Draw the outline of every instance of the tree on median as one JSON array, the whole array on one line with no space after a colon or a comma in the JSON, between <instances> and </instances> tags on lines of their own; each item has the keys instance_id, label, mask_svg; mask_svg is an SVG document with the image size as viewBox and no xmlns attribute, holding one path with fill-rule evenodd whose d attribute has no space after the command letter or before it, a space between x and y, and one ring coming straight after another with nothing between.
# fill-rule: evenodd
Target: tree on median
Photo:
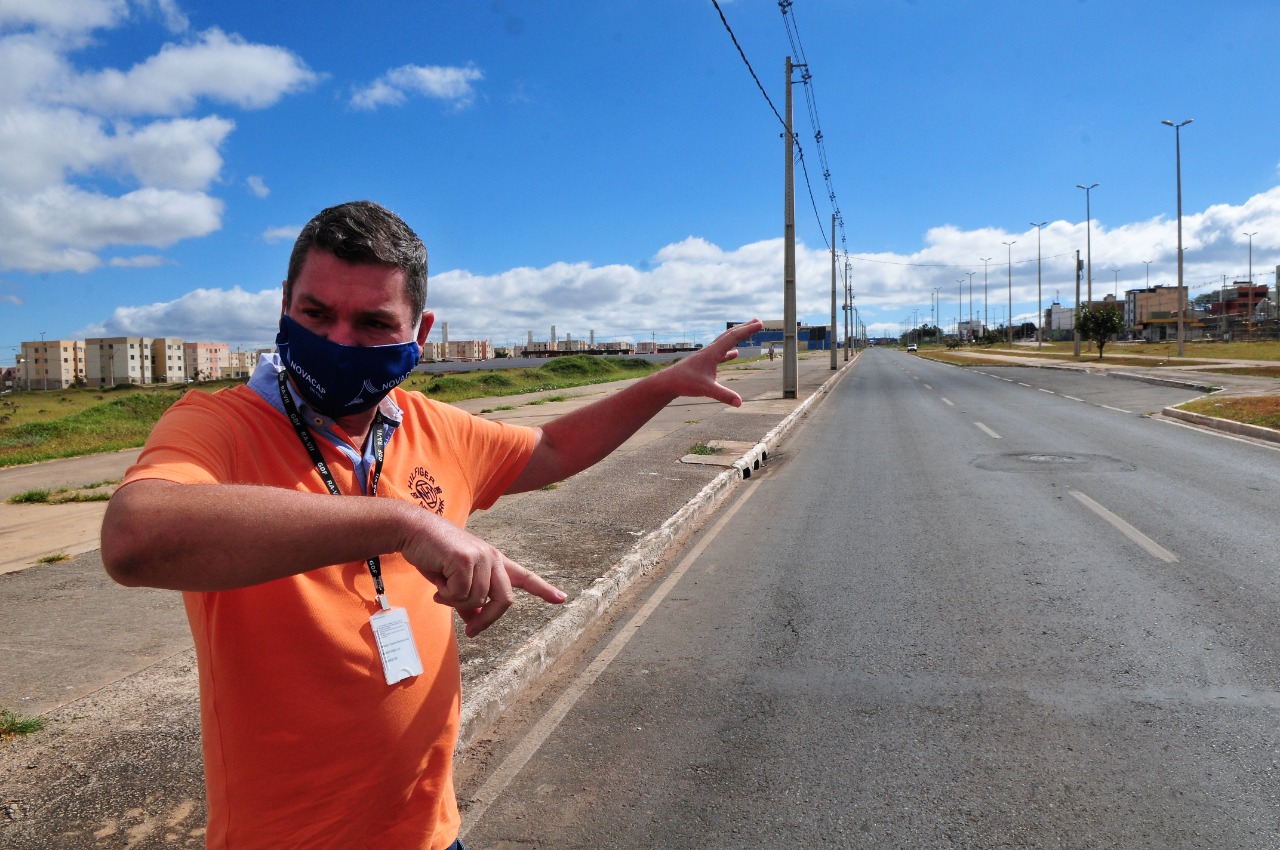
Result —
<instances>
[{"instance_id":1,"label":"tree on median","mask_svg":"<svg viewBox=\"0 0 1280 850\"><path fill-rule=\"evenodd\" d=\"M1096 344L1101 361L1104 345L1111 336L1121 333L1124 329L1123 315L1118 308L1108 307L1092 308L1087 307L1080 309L1077 315L1076 327L1082 338L1092 341Z\"/></svg>"}]
</instances>

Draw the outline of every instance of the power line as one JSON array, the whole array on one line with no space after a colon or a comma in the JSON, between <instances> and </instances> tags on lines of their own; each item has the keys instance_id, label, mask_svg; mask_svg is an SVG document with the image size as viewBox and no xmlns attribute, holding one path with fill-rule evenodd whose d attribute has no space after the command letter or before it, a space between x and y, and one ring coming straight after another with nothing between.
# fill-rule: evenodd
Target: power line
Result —
<instances>
[{"instance_id":1,"label":"power line","mask_svg":"<svg viewBox=\"0 0 1280 850\"><path fill-rule=\"evenodd\" d=\"M724 26L744 63L772 112L782 125L785 133L787 132L786 122L776 108L747 57L717 0L711 0ZM818 224L818 229L823 239L824 244L828 244L823 223L817 209L811 183L804 160L803 149L795 132L790 130L791 137L796 146L796 159L800 163L804 176L804 180Z\"/></svg>"}]
</instances>

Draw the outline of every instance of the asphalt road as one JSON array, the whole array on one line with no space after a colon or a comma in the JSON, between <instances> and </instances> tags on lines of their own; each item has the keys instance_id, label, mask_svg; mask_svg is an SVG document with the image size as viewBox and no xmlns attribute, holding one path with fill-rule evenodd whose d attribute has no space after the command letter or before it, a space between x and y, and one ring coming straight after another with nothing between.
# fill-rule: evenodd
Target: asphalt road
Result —
<instances>
[{"instance_id":1,"label":"asphalt road","mask_svg":"<svg viewBox=\"0 0 1280 850\"><path fill-rule=\"evenodd\" d=\"M1126 405L1113 404L1111 378L1016 369L959 369L889 351L870 351L821 406L801 434L758 475L688 553L522 707L464 759L459 778L467 842L486 847L1273 848L1280 845L1280 578L1274 508L1280 453L1140 415L1196 393L1125 384Z\"/></svg>"}]
</instances>

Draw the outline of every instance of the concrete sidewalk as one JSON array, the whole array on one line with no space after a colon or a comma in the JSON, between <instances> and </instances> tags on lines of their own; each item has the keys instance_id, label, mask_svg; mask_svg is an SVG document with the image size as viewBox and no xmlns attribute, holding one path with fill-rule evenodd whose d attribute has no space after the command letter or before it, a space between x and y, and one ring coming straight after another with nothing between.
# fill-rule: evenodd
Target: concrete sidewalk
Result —
<instances>
[{"instance_id":1,"label":"concrete sidewalk","mask_svg":"<svg viewBox=\"0 0 1280 850\"><path fill-rule=\"evenodd\" d=\"M125 838L129 847L201 846L203 805L193 653L178 593L117 587L106 578L96 550L71 560L28 567L0 577L0 707L47 718L45 732L0 743L0 846L18 848L117 845ZM571 602L553 607L525 597L478 639L460 639L464 689L464 742L471 739L617 598L630 581L659 564L767 454L775 454L782 436L846 369L831 370L829 353L801 355L798 399L781 398L781 359L727 365L720 379L745 399L740 409L702 400L676 401L601 464L550 489L503 498L492 510L473 515L467 527L566 590ZM465 403L461 407L491 417L533 425L621 389L616 383ZM76 465L63 462L47 470L59 483L42 483L36 466L23 468L20 490L87 483ZM712 457L712 464L681 462L694 444L717 442L745 450ZM61 515L67 528L97 529L98 520ZM0 527L10 541L14 514L1 507ZM31 508L56 513L75 506L36 505ZM113 478L96 465L89 481ZM123 470L133 457L111 458Z\"/></svg>"}]
</instances>

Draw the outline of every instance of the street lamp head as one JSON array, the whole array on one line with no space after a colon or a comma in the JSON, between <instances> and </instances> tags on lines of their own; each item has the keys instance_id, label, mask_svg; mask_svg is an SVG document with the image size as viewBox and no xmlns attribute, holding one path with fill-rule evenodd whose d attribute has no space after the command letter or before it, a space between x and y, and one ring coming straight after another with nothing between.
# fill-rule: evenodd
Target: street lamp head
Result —
<instances>
[{"instance_id":1,"label":"street lamp head","mask_svg":"<svg viewBox=\"0 0 1280 850\"><path fill-rule=\"evenodd\" d=\"M1030 221L1030 225L1037 228L1041 228L1047 225L1047 221L1039 223L1031 222Z\"/></svg>"},{"instance_id":2,"label":"street lamp head","mask_svg":"<svg viewBox=\"0 0 1280 850\"><path fill-rule=\"evenodd\" d=\"M1168 126L1178 129L1191 123L1193 123L1194 119L1188 119L1176 124L1172 121L1168 120L1162 120L1161 123Z\"/></svg>"},{"instance_id":3,"label":"street lamp head","mask_svg":"<svg viewBox=\"0 0 1280 850\"><path fill-rule=\"evenodd\" d=\"M1086 187L1087 186L1078 183L1076 187L1084 190L1088 193L1092 188L1096 188L1100 185L1098 182Z\"/></svg>"}]
</instances>

